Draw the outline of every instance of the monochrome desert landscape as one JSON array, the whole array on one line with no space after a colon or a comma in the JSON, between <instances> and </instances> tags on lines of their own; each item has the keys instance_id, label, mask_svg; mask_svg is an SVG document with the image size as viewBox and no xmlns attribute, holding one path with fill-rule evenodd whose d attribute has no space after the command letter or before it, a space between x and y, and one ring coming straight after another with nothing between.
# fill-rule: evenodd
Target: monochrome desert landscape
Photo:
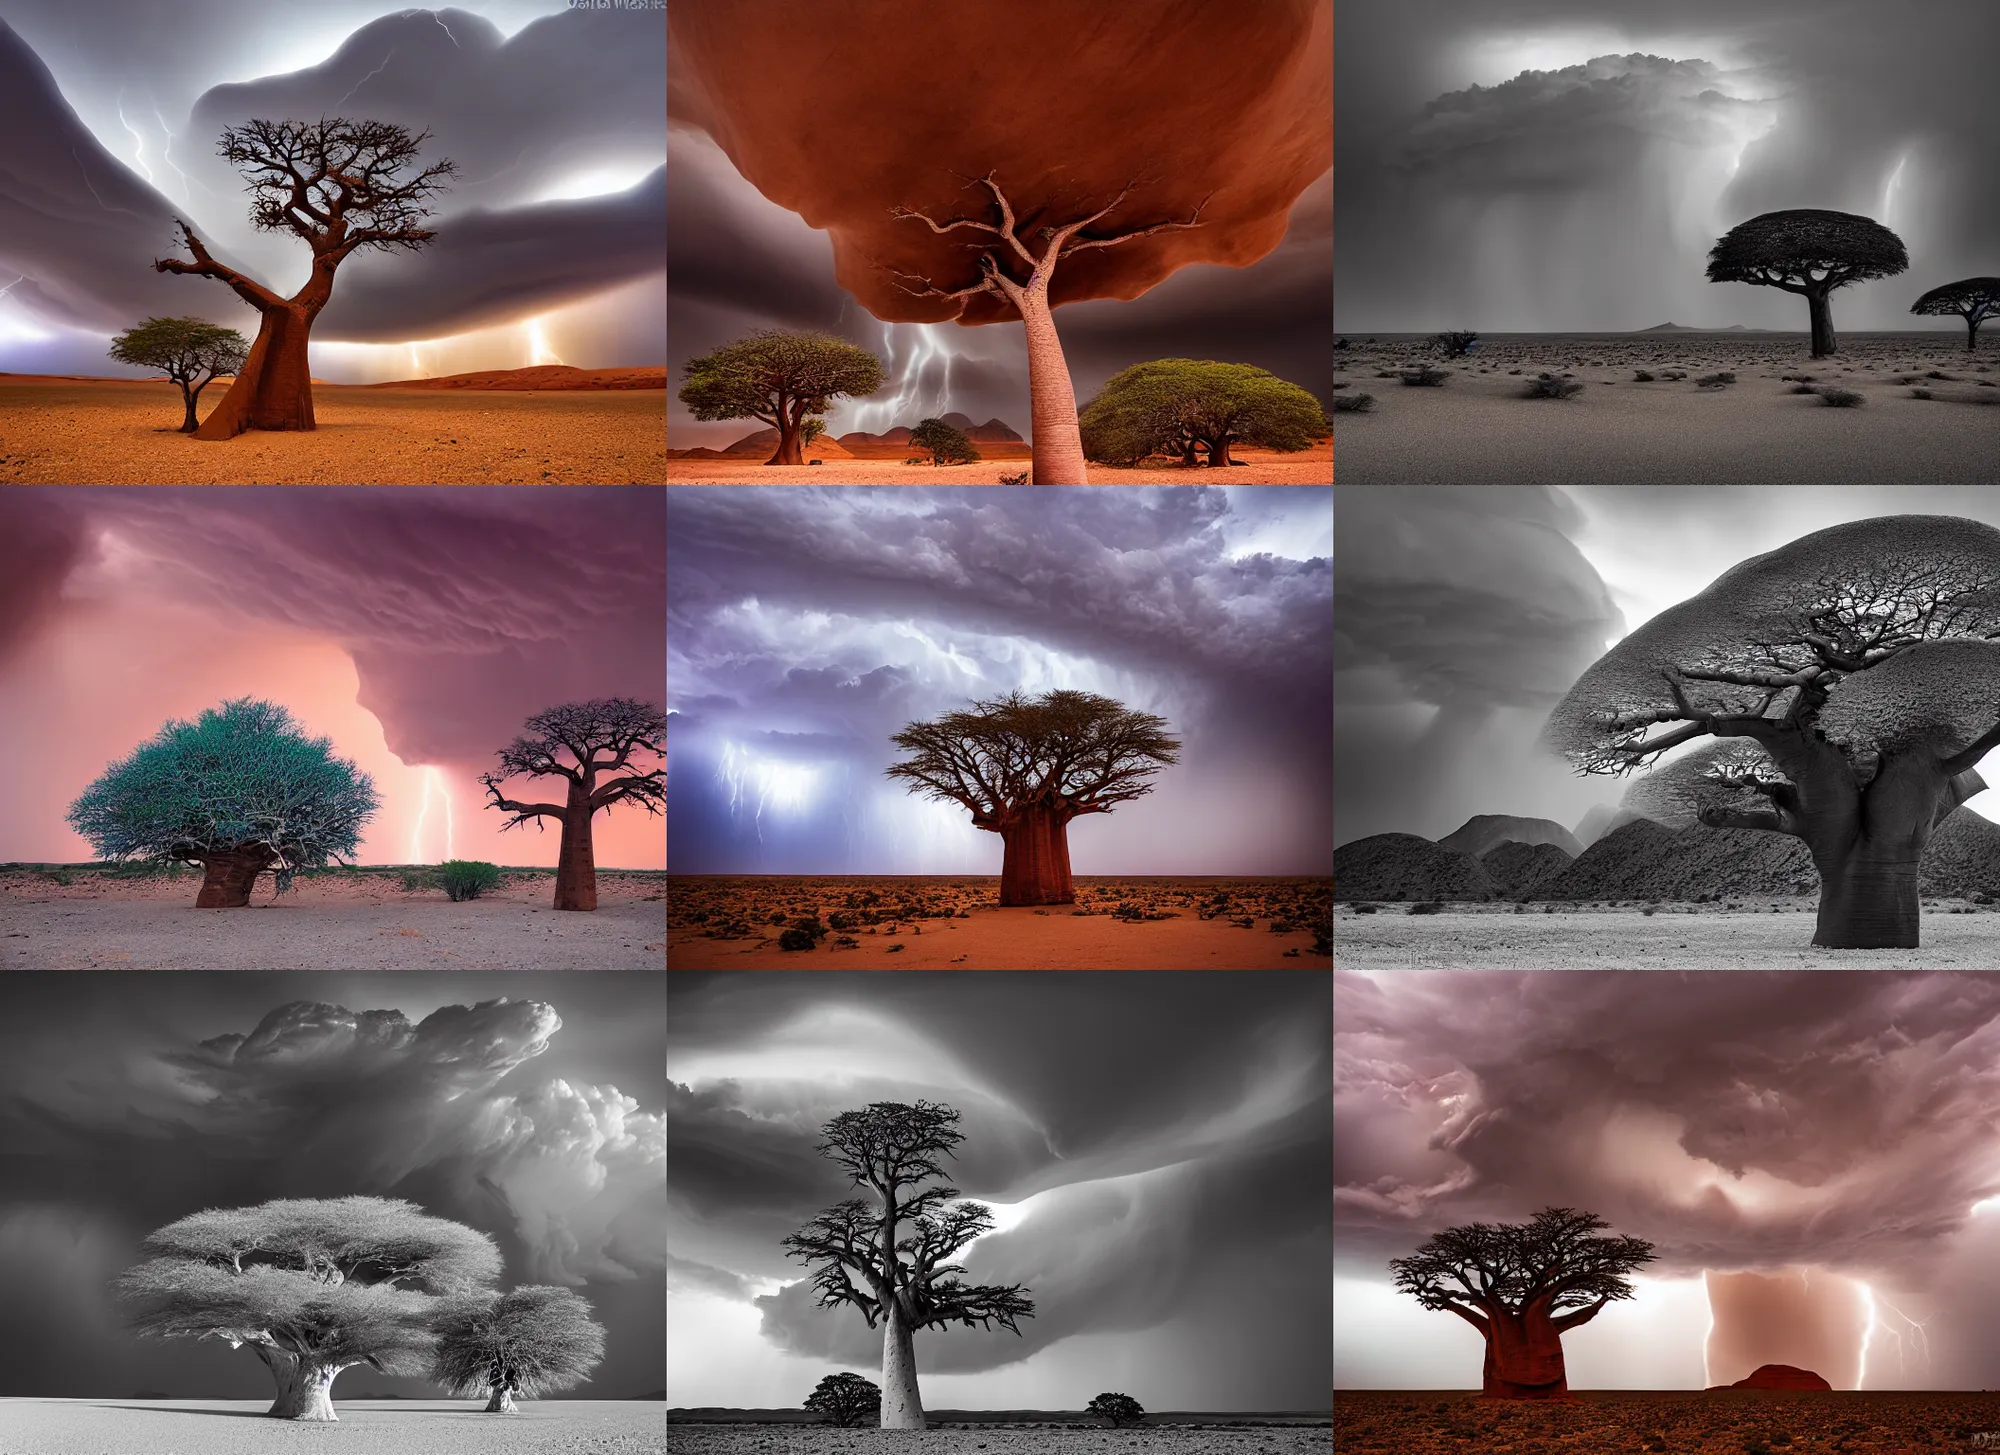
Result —
<instances>
[{"instance_id":1,"label":"monochrome desert landscape","mask_svg":"<svg viewBox=\"0 0 2000 1455\"><path fill-rule=\"evenodd\" d=\"M1133 1455L1306 1455L1326 1449L1332 1423L1325 1415L1290 1417L1162 1415L1136 1426L1118 1428L1033 1412L943 1411L922 1437L924 1448L950 1455L973 1455L984 1449L995 1455L1062 1455L1066 1452L1129 1452ZM684 1414L712 1417L711 1412L670 1411L666 1449L673 1455L865 1455L905 1447L908 1439L894 1431L831 1428L789 1423L689 1423Z\"/></svg>"}]
</instances>

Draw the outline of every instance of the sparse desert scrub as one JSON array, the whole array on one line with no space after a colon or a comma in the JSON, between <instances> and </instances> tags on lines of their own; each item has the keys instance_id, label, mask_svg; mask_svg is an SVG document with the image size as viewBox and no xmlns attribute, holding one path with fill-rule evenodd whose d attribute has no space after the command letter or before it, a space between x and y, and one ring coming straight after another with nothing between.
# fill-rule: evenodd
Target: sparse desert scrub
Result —
<instances>
[{"instance_id":1,"label":"sparse desert scrub","mask_svg":"<svg viewBox=\"0 0 2000 1455\"><path fill-rule=\"evenodd\" d=\"M1435 387L1442 386L1449 377L1449 371L1436 369L1426 365L1420 365L1414 368L1401 371L1400 376L1402 383L1407 386L1418 386Z\"/></svg>"},{"instance_id":2,"label":"sparse desert scrub","mask_svg":"<svg viewBox=\"0 0 2000 1455\"><path fill-rule=\"evenodd\" d=\"M1545 374L1527 382L1522 397L1527 398L1569 399L1582 392L1584 385L1572 379Z\"/></svg>"},{"instance_id":3,"label":"sparse desert scrub","mask_svg":"<svg viewBox=\"0 0 2000 1455\"><path fill-rule=\"evenodd\" d=\"M1829 387L1816 389L1824 406L1840 408L1849 408L1861 406L1864 401L1863 396L1855 391Z\"/></svg>"},{"instance_id":4,"label":"sparse desert scrub","mask_svg":"<svg viewBox=\"0 0 2000 1455\"><path fill-rule=\"evenodd\" d=\"M1373 394L1361 393L1359 394L1336 394L1332 401L1332 412L1337 413L1359 413L1371 411L1375 403Z\"/></svg>"}]
</instances>

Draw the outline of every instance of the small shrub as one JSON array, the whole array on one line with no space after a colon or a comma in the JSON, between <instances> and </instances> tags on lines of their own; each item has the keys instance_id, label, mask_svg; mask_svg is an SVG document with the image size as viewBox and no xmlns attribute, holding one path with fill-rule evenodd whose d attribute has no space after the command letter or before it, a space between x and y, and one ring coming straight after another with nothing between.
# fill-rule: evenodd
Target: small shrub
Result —
<instances>
[{"instance_id":1,"label":"small shrub","mask_svg":"<svg viewBox=\"0 0 2000 1455\"><path fill-rule=\"evenodd\" d=\"M1856 391L1827 387L1818 391L1824 405L1837 408L1849 408L1861 406L1864 401L1863 396Z\"/></svg>"},{"instance_id":2,"label":"small shrub","mask_svg":"<svg viewBox=\"0 0 2000 1455\"><path fill-rule=\"evenodd\" d=\"M1406 386L1422 386L1435 387L1442 386L1449 377L1448 371L1435 369L1427 365L1419 365L1413 369L1407 369L1400 372L1401 382Z\"/></svg>"},{"instance_id":3,"label":"small shrub","mask_svg":"<svg viewBox=\"0 0 2000 1455\"><path fill-rule=\"evenodd\" d=\"M1925 377L1934 380L1953 381L1955 377L1941 371L1935 370L1926 371Z\"/></svg>"},{"instance_id":4,"label":"small shrub","mask_svg":"<svg viewBox=\"0 0 2000 1455\"><path fill-rule=\"evenodd\" d=\"M1409 915L1428 915L1441 913L1444 907L1441 902L1413 902L1405 912Z\"/></svg>"},{"instance_id":5,"label":"small shrub","mask_svg":"<svg viewBox=\"0 0 2000 1455\"><path fill-rule=\"evenodd\" d=\"M1356 395L1336 395L1332 402L1333 412L1368 412L1372 410L1376 399L1371 394L1364 393Z\"/></svg>"},{"instance_id":6,"label":"small shrub","mask_svg":"<svg viewBox=\"0 0 2000 1455\"><path fill-rule=\"evenodd\" d=\"M1784 374L1779 376L1782 381L1793 381L1807 383L1813 382L1815 376L1802 373L1798 374Z\"/></svg>"},{"instance_id":7,"label":"small shrub","mask_svg":"<svg viewBox=\"0 0 2000 1455\"><path fill-rule=\"evenodd\" d=\"M436 882L454 903L475 899L498 884L502 875L497 865L478 861L448 860L439 865L435 873Z\"/></svg>"},{"instance_id":8,"label":"small shrub","mask_svg":"<svg viewBox=\"0 0 2000 1455\"><path fill-rule=\"evenodd\" d=\"M1353 907L1353 912L1357 914L1374 914L1379 912L1379 906L1372 904L1358 904Z\"/></svg>"},{"instance_id":9,"label":"small shrub","mask_svg":"<svg viewBox=\"0 0 2000 1455\"><path fill-rule=\"evenodd\" d=\"M1736 373L1728 371L1719 372L1699 377L1696 381L1699 386L1704 387L1717 388L1735 383L1737 379Z\"/></svg>"},{"instance_id":10,"label":"small shrub","mask_svg":"<svg viewBox=\"0 0 2000 1455\"><path fill-rule=\"evenodd\" d=\"M1397 377L1398 371L1394 370L1381 370L1376 373L1375 377L1385 379Z\"/></svg>"},{"instance_id":11,"label":"small shrub","mask_svg":"<svg viewBox=\"0 0 2000 1455\"><path fill-rule=\"evenodd\" d=\"M1028 483L1029 473L1025 471L1014 475L1002 475L997 482L1004 485L1024 485Z\"/></svg>"},{"instance_id":12,"label":"small shrub","mask_svg":"<svg viewBox=\"0 0 2000 1455\"><path fill-rule=\"evenodd\" d=\"M1656 377L1652 372L1644 370L1635 370L1634 377L1634 382L1651 382L1655 381Z\"/></svg>"},{"instance_id":13,"label":"small shrub","mask_svg":"<svg viewBox=\"0 0 2000 1455\"><path fill-rule=\"evenodd\" d=\"M1449 330L1432 336L1428 343L1433 352L1447 358L1462 357L1476 348L1479 336L1476 332Z\"/></svg>"},{"instance_id":14,"label":"small shrub","mask_svg":"<svg viewBox=\"0 0 2000 1455\"><path fill-rule=\"evenodd\" d=\"M1676 369L1667 369L1662 371L1660 376L1663 380L1674 381L1684 380L1687 376L1687 371Z\"/></svg>"},{"instance_id":15,"label":"small shrub","mask_svg":"<svg viewBox=\"0 0 2000 1455\"><path fill-rule=\"evenodd\" d=\"M1795 395L1812 395L1820 392L1817 388L1808 383L1800 383L1794 385L1788 392Z\"/></svg>"},{"instance_id":16,"label":"small shrub","mask_svg":"<svg viewBox=\"0 0 2000 1455\"><path fill-rule=\"evenodd\" d=\"M845 931L855 928L858 923L856 916L837 911L829 914L827 920L830 929L837 931Z\"/></svg>"},{"instance_id":17,"label":"small shrub","mask_svg":"<svg viewBox=\"0 0 2000 1455\"><path fill-rule=\"evenodd\" d=\"M1579 381L1543 374L1527 382L1522 398L1535 398L1568 399L1581 392L1584 386Z\"/></svg>"},{"instance_id":18,"label":"small shrub","mask_svg":"<svg viewBox=\"0 0 2000 1455\"><path fill-rule=\"evenodd\" d=\"M815 948L817 941L815 937L803 930L796 927L784 929L779 938L779 948L784 951L809 951Z\"/></svg>"},{"instance_id":19,"label":"small shrub","mask_svg":"<svg viewBox=\"0 0 2000 1455\"><path fill-rule=\"evenodd\" d=\"M67 870L46 870L40 872L39 877L47 881L66 887L72 884L72 876Z\"/></svg>"},{"instance_id":20,"label":"small shrub","mask_svg":"<svg viewBox=\"0 0 2000 1455\"><path fill-rule=\"evenodd\" d=\"M900 952L905 949L905 945L900 942L888 944L885 949L885 953L889 953Z\"/></svg>"},{"instance_id":21,"label":"small shrub","mask_svg":"<svg viewBox=\"0 0 2000 1455\"><path fill-rule=\"evenodd\" d=\"M849 935L838 935L832 939L832 949L852 949L859 947L859 940Z\"/></svg>"},{"instance_id":22,"label":"small shrub","mask_svg":"<svg viewBox=\"0 0 2000 1455\"><path fill-rule=\"evenodd\" d=\"M1929 400L1935 397L1933 392L1926 388L1912 388L1910 391L1910 397L1922 400Z\"/></svg>"}]
</instances>

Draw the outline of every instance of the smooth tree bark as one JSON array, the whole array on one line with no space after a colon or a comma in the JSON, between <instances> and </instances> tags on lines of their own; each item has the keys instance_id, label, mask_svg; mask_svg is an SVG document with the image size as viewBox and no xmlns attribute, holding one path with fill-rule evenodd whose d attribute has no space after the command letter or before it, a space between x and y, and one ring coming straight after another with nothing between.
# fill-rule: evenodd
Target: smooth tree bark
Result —
<instances>
[{"instance_id":1,"label":"smooth tree bark","mask_svg":"<svg viewBox=\"0 0 2000 1455\"><path fill-rule=\"evenodd\" d=\"M246 907L257 878L278 863L278 855L267 845L248 845L232 850L202 855L204 878L196 900L196 908Z\"/></svg>"},{"instance_id":2,"label":"smooth tree bark","mask_svg":"<svg viewBox=\"0 0 2000 1455\"><path fill-rule=\"evenodd\" d=\"M253 196L252 221L260 231L289 231L309 245L313 257L306 282L288 298L216 260L185 220L177 223L192 262L174 258L154 260L155 271L219 279L260 313L260 326L246 361L210 417L193 432L197 439L225 440L250 429L287 431L315 429L308 346L313 323L330 299L338 266L360 248L417 250L437 236L420 225L430 199L457 168L447 159L410 178L399 175L428 137L389 123L323 118L315 123L253 120L223 132L220 154L246 171Z\"/></svg>"},{"instance_id":3,"label":"smooth tree bark","mask_svg":"<svg viewBox=\"0 0 2000 1455\"><path fill-rule=\"evenodd\" d=\"M1075 898L1066 830L1068 822L1084 809L1063 807L1045 802L1032 802L1002 816L1003 862L999 902L1004 906L1040 905L1073 903Z\"/></svg>"},{"instance_id":4,"label":"smooth tree bark","mask_svg":"<svg viewBox=\"0 0 2000 1455\"><path fill-rule=\"evenodd\" d=\"M1519 1312L1496 1304L1477 1313L1454 1305L1453 1310L1481 1332L1486 1341L1482 1380L1482 1397L1505 1399L1559 1399L1569 1397L1561 1333L1588 1322L1606 1305L1603 1299L1581 1310L1557 1317L1551 1314L1545 1298Z\"/></svg>"},{"instance_id":5,"label":"smooth tree bark","mask_svg":"<svg viewBox=\"0 0 2000 1455\"><path fill-rule=\"evenodd\" d=\"M273 1417L312 1422L338 1422L331 1398L333 1379L348 1365L310 1360L296 1361L281 1375L278 1394L268 1413Z\"/></svg>"},{"instance_id":6,"label":"smooth tree bark","mask_svg":"<svg viewBox=\"0 0 2000 1455\"><path fill-rule=\"evenodd\" d=\"M994 235L999 242L980 253L978 282L953 289L944 289L917 275L896 273L924 286L897 285L914 295L961 299L986 291L1007 297L1023 321L1027 345L1031 407L1032 485L1088 484L1073 385L1053 318L1050 289L1060 257L1170 230L1201 226L1199 204L1188 221L1167 221L1106 236L1090 237L1081 231L1116 210L1139 183L1130 181L1108 205L1077 221L1058 226L1042 226L1034 235L1039 252L1016 234L1039 219L1039 212L1018 221L1008 199L990 172L980 180L991 193L1000 217L998 223L972 218L954 218L942 223L909 208L893 209L894 217L919 219L939 235L963 228Z\"/></svg>"}]
</instances>

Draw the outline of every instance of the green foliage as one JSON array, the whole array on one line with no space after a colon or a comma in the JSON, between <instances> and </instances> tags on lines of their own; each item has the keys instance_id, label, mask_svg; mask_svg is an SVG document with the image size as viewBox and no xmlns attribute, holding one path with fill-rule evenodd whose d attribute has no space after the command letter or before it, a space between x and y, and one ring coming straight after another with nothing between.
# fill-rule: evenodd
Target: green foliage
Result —
<instances>
[{"instance_id":1,"label":"green foliage","mask_svg":"<svg viewBox=\"0 0 2000 1455\"><path fill-rule=\"evenodd\" d=\"M1129 465L1156 453L1181 453L1186 442L1240 442L1290 452L1304 450L1332 429L1317 399L1305 390L1252 365L1166 358L1132 366L1111 378L1078 415L1086 458L1115 465Z\"/></svg>"},{"instance_id":2,"label":"green foliage","mask_svg":"<svg viewBox=\"0 0 2000 1455\"><path fill-rule=\"evenodd\" d=\"M819 415L835 397L872 395L884 382L883 365L873 354L826 333L759 330L710 354L688 360L679 397L699 421L752 417L785 430L809 415ZM779 418L779 396L783 394L792 418Z\"/></svg>"},{"instance_id":3,"label":"green foliage","mask_svg":"<svg viewBox=\"0 0 2000 1455\"><path fill-rule=\"evenodd\" d=\"M475 1294L449 1303L434 1323L437 1341L430 1379L464 1398L502 1389L532 1398L544 1391L568 1390L583 1382L604 1357L605 1332L591 1317L591 1305L568 1288L524 1285L496 1297Z\"/></svg>"},{"instance_id":4,"label":"green foliage","mask_svg":"<svg viewBox=\"0 0 2000 1455\"><path fill-rule=\"evenodd\" d=\"M799 433L799 437L802 449L827 433L826 421L819 417L810 417L801 421Z\"/></svg>"},{"instance_id":5,"label":"green foliage","mask_svg":"<svg viewBox=\"0 0 2000 1455\"><path fill-rule=\"evenodd\" d=\"M1115 1427L1138 1423L1143 1420L1145 1412L1137 1400L1126 1394L1106 1392L1094 1397L1085 1409L1087 1413L1106 1420Z\"/></svg>"},{"instance_id":6,"label":"green foliage","mask_svg":"<svg viewBox=\"0 0 2000 1455\"><path fill-rule=\"evenodd\" d=\"M861 1375L852 1372L825 1376L804 1403L805 1411L823 1416L826 1423L842 1427L866 1426L879 1422L881 1396L879 1387Z\"/></svg>"},{"instance_id":7,"label":"green foliage","mask_svg":"<svg viewBox=\"0 0 2000 1455\"><path fill-rule=\"evenodd\" d=\"M435 873L437 886L443 888L451 902L461 902L477 898L500 882L501 874L498 866L480 861L448 860L439 865Z\"/></svg>"},{"instance_id":8,"label":"green foliage","mask_svg":"<svg viewBox=\"0 0 2000 1455\"><path fill-rule=\"evenodd\" d=\"M976 448L963 432L937 418L925 418L911 431L910 444L931 451L933 466L975 462L982 458Z\"/></svg>"},{"instance_id":9,"label":"green foliage","mask_svg":"<svg viewBox=\"0 0 2000 1455\"><path fill-rule=\"evenodd\" d=\"M113 763L70 807L66 821L105 858L120 862L133 857L198 863L204 856L263 846L276 860L281 891L298 868L325 866L332 857L349 858L356 852L362 827L379 805L371 780L350 761L332 756L330 738L307 738L284 707L243 697L205 711L193 722L173 720L126 758Z\"/></svg>"},{"instance_id":10,"label":"green foliage","mask_svg":"<svg viewBox=\"0 0 2000 1455\"><path fill-rule=\"evenodd\" d=\"M176 383L189 383L199 374L206 373L209 379L238 371L245 361L251 344L238 331L189 317L151 317L115 337L108 352L113 359L126 364L163 371Z\"/></svg>"}]
</instances>

